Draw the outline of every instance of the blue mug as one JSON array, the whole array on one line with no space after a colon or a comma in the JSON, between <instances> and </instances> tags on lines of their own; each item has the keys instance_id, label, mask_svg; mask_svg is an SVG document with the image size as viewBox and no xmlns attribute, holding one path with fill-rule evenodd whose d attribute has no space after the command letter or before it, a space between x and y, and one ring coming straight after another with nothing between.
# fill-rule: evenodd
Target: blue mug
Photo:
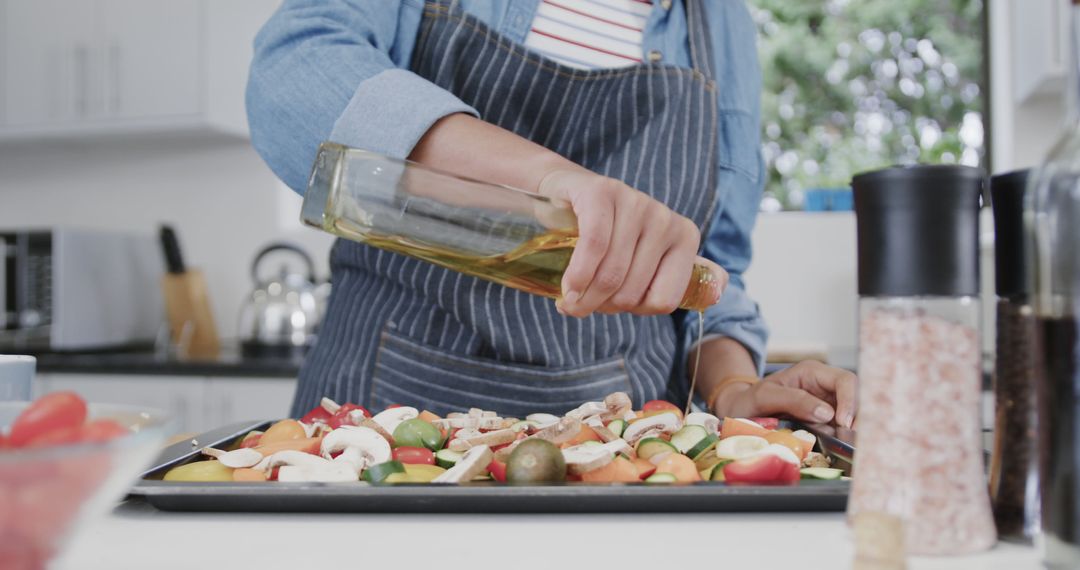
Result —
<instances>
[{"instance_id":1,"label":"blue mug","mask_svg":"<svg viewBox=\"0 0 1080 570\"><path fill-rule=\"evenodd\" d=\"M20 355L6 355L0 354L0 401L29 401L31 397L31 383L36 371L36 358L32 356Z\"/></svg>"}]
</instances>

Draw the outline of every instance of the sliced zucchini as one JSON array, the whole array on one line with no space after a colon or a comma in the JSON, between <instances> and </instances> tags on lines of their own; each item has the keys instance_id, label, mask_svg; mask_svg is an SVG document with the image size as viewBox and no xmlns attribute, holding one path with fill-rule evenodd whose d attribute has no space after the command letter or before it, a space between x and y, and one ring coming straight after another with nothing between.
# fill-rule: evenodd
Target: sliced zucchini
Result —
<instances>
[{"instance_id":1,"label":"sliced zucchini","mask_svg":"<svg viewBox=\"0 0 1080 570\"><path fill-rule=\"evenodd\" d=\"M708 434L704 427L699 425L686 425L671 436L671 442L679 452L685 454L695 447L701 441L706 438Z\"/></svg>"},{"instance_id":2,"label":"sliced zucchini","mask_svg":"<svg viewBox=\"0 0 1080 570\"><path fill-rule=\"evenodd\" d=\"M592 446L603 445L602 442L595 440L587 440L580 445L585 446Z\"/></svg>"},{"instance_id":3,"label":"sliced zucchini","mask_svg":"<svg viewBox=\"0 0 1080 570\"><path fill-rule=\"evenodd\" d=\"M838 479L842 476L843 472L841 469L829 468L822 468L804 468L800 470L802 480L803 479L834 480Z\"/></svg>"},{"instance_id":4,"label":"sliced zucchini","mask_svg":"<svg viewBox=\"0 0 1080 570\"><path fill-rule=\"evenodd\" d=\"M642 458L647 460L656 455L662 453L677 453L678 451L675 446L663 439L655 437L650 437L641 440L637 445L635 450L638 457Z\"/></svg>"},{"instance_id":5,"label":"sliced zucchini","mask_svg":"<svg viewBox=\"0 0 1080 570\"><path fill-rule=\"evenodd\" d=\"M708 480L713 481L718 481L720 482L725 481L723 470L726 465L732 462L729 460L722 460L713 467Z\"/></svg>"},{"instance_id":6,"label":"sliced zucchini","mask_svg":"<svg viewBox=\"0 0 1080 570\"><path fill-rule=\"evenodd\" d=\"M447 449L441 449L435 453L436 464L440 467L447 469L449 469L455 465L463 457L464 453Z\"/></svg>"},{"instance_id":7,"label":"sliced zucchini","mask_svg":"<svg viewBox=\"0 0 1080 570\"><path fill-rule=\"evenodd\" d=\"M718 464L726 461L716 456L715 453L707 453L695 460L695 466L700 472L703 471L711 473L714 466ZM702 478L708 479L707 475Z\"/></svg>"},{"instance_id":8,"label":"sliced zucchini","mask_svg":"<svg viewBox=\"0 0 1080 570\"><path fill-rule=\"evenodd\" d=\"M385 481L392 473L406 473L404 465L398 461L392 460L386 462L374 465L366 469L363 473L362 479L370 483L379 483Z\"/></svg>"},{"instance_id":9,"label":"sliced zucchini","mask_svg":"<svg viewBox=\"0 0 1080 570\"><path fill-rule=\"evenodd\" d=\"M606 425L607 429L617 436L621 436L627 426L627 422L621 419L614 419Z\"/></svg>"},{"instance_id":10,"label":"sliced zucchini","mask_svg":"<svg viewBox=\"0 0 1080 570\"><path fill-rule=\"evenodd\" d=\"M659 472L651 475L643 481L648 484L667 484L676 483L677 479L674 474L666 472Z\"/></svg>"},{"instance_id":11,"label":"sliced zucchini","mask_svg":"<svg viewBox=\"0 0 1080 570\"><path fill-rule=\"evenodd\" d=\"M719 439L716 435L708 434L685 454L695 460L714 449Z\"/></svg>"}]
</instances>

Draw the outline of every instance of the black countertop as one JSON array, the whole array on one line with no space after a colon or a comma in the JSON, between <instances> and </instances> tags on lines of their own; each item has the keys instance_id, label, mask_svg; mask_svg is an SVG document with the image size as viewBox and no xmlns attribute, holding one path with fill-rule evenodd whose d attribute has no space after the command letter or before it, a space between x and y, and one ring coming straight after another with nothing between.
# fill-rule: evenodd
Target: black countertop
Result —
<instances>
[{"instance_id":1,"label":"black countertop","mask_svg":"<svg viewBox=\"0 0 1080 570\"><path fill-rule=\"evenodd\" d=\"M275 355L245 356L236 349L223 349L221 355L213 359L182 359L175 356L159 353L149 349L133 349L124 351L43 353L36 354L38 373L121 374L144 375L262 377L296 378L303 355Z\"/></svg>"}]
</instances>

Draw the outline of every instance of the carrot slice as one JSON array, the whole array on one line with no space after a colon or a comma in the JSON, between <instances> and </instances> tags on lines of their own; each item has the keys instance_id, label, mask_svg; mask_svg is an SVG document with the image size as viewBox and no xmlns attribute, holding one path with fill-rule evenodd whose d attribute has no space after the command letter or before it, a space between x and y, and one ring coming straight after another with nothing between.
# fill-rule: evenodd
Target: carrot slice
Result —
<instances>
[{"instance_id":1,"label":"carrot slice","mask_svg":"<svg viewBox=\"0 0 1080 570\"><path fill-rule=\"evenodd\" d=\"M764 437L768 442L782 445L791 449L800 460L804 459L808 453L809 449L805 442L796 437L789 431L777 431L766 434Z\"/></svg>"},{"instance_id":2,"label":"carrot slice","mask_svg":"<svg viewBox=\"0 0 1080 570\"><path fill-rule=\"evenodd\" d=\"M580 474L582 482L600 482L607 483L618 482L635 483L640 481L637 467L634 464L622 457L616 457L615 460L600 468Z\"/></svg>"},{"instance_id":3,"label":"carrot slice","mask_svg":"<svg viewBox=\"0 0 1080 570\"><path fill-rule=\"evenodd\" d=\"M643 480L652 474L656 471L656 466L647 459L636 457L631 461L637 470L639 478Z\"/></svg>"},{"instance_id":4,"label":"carrot slice","mask_svg":"<svg viewBox=\"0 0 1080 570\"><path fill-rule=\"evenodd\" d=\"M682 482L689 482L700 481L701 477L694 462L689 457L676 453L671 453L658 463L656 473L670 473L676 477L677 481Z\"/></svg>"}]
</instances>

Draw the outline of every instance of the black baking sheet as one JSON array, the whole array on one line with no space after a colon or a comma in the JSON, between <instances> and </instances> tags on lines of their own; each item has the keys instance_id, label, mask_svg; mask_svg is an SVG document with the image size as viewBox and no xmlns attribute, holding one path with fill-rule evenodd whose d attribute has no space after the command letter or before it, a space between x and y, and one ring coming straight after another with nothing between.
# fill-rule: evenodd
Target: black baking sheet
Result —
<instances>
[{"instance_id":1,"label":"black baking sheet","mask_svg":"<svg viewBox=\"0 0 1080 570\"><path fill-rule=\"evenodd\" d=\"M130 495L143 498L158 509L172 511L235 512L344 512L367 513L586 513L609 512L756 512L841 511L845 509L850 485L848 481L804 481L792 486L729 485L711 482L666 485L569 483L558 485L513 486L495 483L473 483L462 485L409 484L389 485L371 485L364 483L186 483L161 481L161 476L170 468L198 458L198 449L204 446L228 447L249 430L265 428L271 422L247 422L215 430L167 448L157 462L131 490Z\"/></svg>"}]
</instances>

